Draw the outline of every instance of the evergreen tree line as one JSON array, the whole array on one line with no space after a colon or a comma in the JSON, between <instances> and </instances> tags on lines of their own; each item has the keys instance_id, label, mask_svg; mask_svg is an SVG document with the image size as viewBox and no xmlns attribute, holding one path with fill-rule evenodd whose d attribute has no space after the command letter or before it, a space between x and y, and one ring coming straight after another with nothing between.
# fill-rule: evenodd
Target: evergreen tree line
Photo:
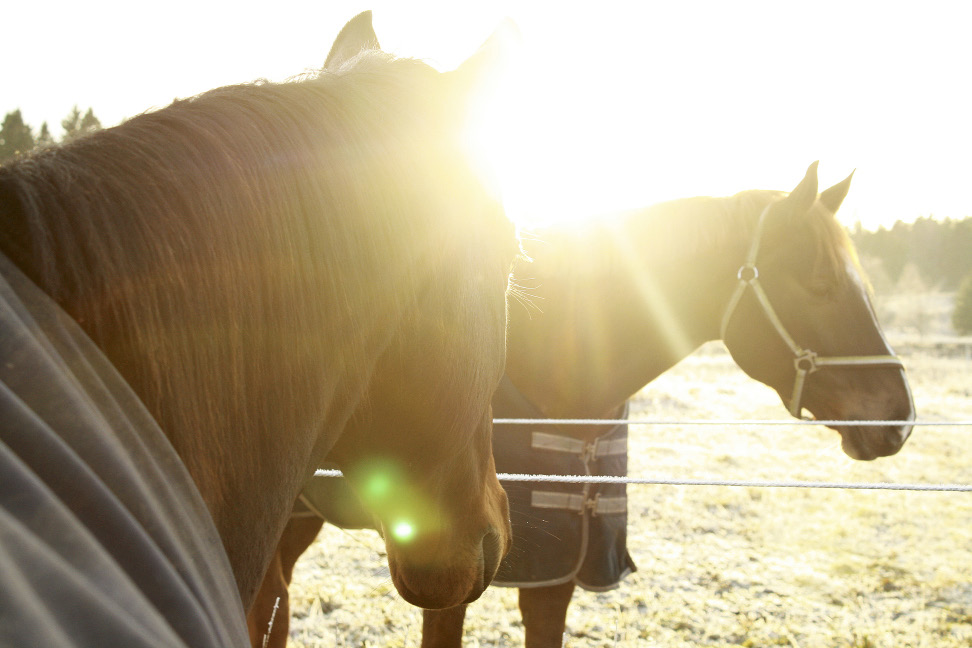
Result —
<instances>
[{"instance_id":1,"label":"evergreen tree line","mask_svg":"<svg viewBox=\"0 0 972 648\"><path fill-rule=\"evenodd\" d=\"M937 292L956 293L950 319L954 330L961 335L972 335L972 218L936 220L930 217L921 217L912 223L896 222L890 229L882 227L875 231L864 230L859 224L852 233L852 238L877 292L881 294L907 293L916 295L916 308L922 309L920 293Z\"/></svg>"},{"instance_id":2,"label":"evergreen tree line","mask_svg":"<svg viewBox=\"0 0 972 648\"><path fill-rule=\"evenodd\" d=\"M52 136L46 121L42 123L36 134L30 125L24 121L21 111L18 109L6 114L0 127L0 164L18 154L25 153L36 147L48 146L59 142ZM61 122L64 133L60 142L67 142L83 135L99 130L103 126L90 107L83 115L76 104L70 112Z\"/></svg>"},{"instance_id":3,"label":"evergreen tree line","mask_svg":"<svg viewBox=\"0 0 972 648\"><path fill-rule=\"evenodd\" d=\"M952 324L956 331L961 335L972 335L972 273L970 273L959 286L952 315Z\"/></svg>"},{"instance_id":4,"label":"evergreen tree line","mask_svg":"<svg viewBox=\"0 0 972 648\"><path fill-rule=\"evenodd\" d=\"M972 274L972 217L956 220L951 219L939 220L923 216L912 223L897 222L889 229L882 227L875 231L864 230L859 225L852 233L852 238L862 260L869 261L868 266L877 290L881 290L881 284L899 285L907 269L914 268L923 285L929 289L946 292L956 291L965 278ZM875 270L884 277L874 276Z\"/></svg>"}]
</instances>

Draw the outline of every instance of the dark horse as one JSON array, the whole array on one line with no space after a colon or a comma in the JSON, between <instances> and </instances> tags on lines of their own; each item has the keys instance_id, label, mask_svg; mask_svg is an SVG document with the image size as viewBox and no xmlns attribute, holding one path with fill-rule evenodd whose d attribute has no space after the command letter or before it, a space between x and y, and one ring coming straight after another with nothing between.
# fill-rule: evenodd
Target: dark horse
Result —
<instances>
[{"instance_id":1,"label":"dark horse","mask_svg":"<svg viewBox=\"0 0 972 648\"><path fill-rule=\"evenodd\" d=\"M737 363L751 376L775 389L794 417L806 409L820 420L914 420L913 403L903 368L881 334L852 244L834 217L850 186L849 178L817 195L816 163L792 192L748 191L726 198L694 198L672 201L576 228L550 228L523 243L532 262L516 265L516 282L528 287L537 308L511 308L505 381L492 402L495 417L522 418L524 402L539 418L622 418L626 399L708 340L722 339ZM496 579L497 584L519 587L527 647L561 646L567 608L576 584L593 590L613 587L634 566L626 552L624 493L595 486L508 483L515 542ZM494 452L501 472L545 473L553 463L571 474L595 473L625 449L625 436L602 426L495 425ZM302 495L320 517L293 517L279 547L280 572L269 575L258 600L270 605L278 595L283 601L295 560L315 538L323 520L362 525L368 520L331 501L320 511L315 490L336 488L332 479L316 479ZM863 461L897 453L909 435L911 426L890 425L878 427L837 426L846 455ZM457 646L461 643L464 606L425 613L423 646ZM623 474L623 456L612 467Z\"/></svg>"},{"instance_id":2,"label":"dark horse","mask_svg":"<svg viewBox=\"0 0 972 648\"><path fill-rule=\"evenodd\" d=\"M492 40L455 72L440 74L423 63L363 49L354 25L371 22L366 13L345 27L321 73L281 84L267 82L220 88L58 148L44 150L0 167L0 576L0 645L245 645L244 610L249 609L301 487L328 455L336 458L359 489L380 477L394 494L371 502L385 529L407 521L413 531L408 538L384 533L393 580L404 599L425 607L448 607L477 599L511 544L507 505L492 459L490 399L503 373L508 279L518 244L513 227L466 157L463 134L469 98L502 54L502 43Z\"/></svg>"}]
</instances>

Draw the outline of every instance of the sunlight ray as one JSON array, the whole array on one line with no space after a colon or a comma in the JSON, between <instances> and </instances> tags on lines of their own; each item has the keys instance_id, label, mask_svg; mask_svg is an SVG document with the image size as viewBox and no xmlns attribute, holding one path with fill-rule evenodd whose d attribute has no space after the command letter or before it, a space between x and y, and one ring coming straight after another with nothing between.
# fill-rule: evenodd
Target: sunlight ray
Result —
<instances>
[{"instance_id":1,"label":"sunlight ray","mask_svg":"<svg viewBox=\"0 0 972 648\"><path fill-rule=\"evenodd\" d=\"M668 348L673 349L680 355L688 355L696 347L689 338L684 325L679 322L672 309L667 298L652 273L638 270L644 253L633 246L632 240L617 233L612 234L613 243L620 255L620 261L626 269L627 276L635 282L643 302L651 308Z\"/></svg>"}]
</instances>

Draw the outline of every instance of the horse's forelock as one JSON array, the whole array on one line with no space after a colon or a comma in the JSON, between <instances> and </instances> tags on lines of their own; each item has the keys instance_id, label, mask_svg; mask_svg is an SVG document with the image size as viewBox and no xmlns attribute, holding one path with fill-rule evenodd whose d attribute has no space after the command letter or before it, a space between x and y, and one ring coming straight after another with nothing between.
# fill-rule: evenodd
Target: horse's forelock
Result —
<instances>
[{"instance_id":1,"label":"horse's forelock","mask_svg":"<svg viewBox=\"0 0 972 648\"><path fill-rule=\"evenodd\" d=\"M866 274L861 264L855 247L845 227L843 227L834 214L818 200L811 209L810 224L816 244L817 256L815 265L820 271L842 283L853 278L847 271L851 270L857 276L852 279L859 278L867 283Z\"/></svg>"}]
</instances>

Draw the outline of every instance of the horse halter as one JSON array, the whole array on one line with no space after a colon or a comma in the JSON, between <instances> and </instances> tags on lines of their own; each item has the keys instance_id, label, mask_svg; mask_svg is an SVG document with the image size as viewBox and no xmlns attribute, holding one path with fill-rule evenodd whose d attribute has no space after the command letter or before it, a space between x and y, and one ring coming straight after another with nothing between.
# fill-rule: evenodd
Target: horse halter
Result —
<instances>
[{"instance_id":1,"label":"horse halter","mask_svg":"<svg viewBox=\"0 0 972 648\"><path fill-rule=\"evenodd\" d=\"M759 273L756 263L765 222L772 203L761 213L745 263L739 269L737 273L738 284L728 303L721 322L720 336L724 342L730 321L747 289L751 289L768 320L794 355L795 378L789 408L791 415L800 419L802 410L802 399L807 377L822 367L865 366L892 366L904 369L903 363L897 355L836 356L822 357L812 350L802 348L788 332L777 314L759 280Z\"/></svg>"}]
</instances>

